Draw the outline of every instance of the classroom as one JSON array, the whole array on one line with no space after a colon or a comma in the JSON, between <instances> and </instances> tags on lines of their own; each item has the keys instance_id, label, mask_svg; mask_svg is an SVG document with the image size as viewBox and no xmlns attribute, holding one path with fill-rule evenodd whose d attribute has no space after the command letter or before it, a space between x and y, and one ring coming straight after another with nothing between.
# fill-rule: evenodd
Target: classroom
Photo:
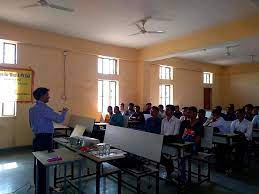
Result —
<instances>
[{"instance_id":1,"label":"classroom","mask_svg":"<svg viewBox=\"0 0 259 194\"><path fill-rule=\"evenodd\" d=\"M0 194L47 194L51 193L124 194L149 194L194 193L228 194L259 193L259 17L259 0L71 0L0 0L0 190Z\"/></svg>"}]
</instances>

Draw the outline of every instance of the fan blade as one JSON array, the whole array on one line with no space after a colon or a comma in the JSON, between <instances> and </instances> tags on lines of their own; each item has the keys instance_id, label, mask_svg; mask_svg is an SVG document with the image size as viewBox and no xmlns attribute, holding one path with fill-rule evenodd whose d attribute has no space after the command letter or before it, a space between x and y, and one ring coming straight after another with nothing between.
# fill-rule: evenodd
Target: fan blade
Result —
<instances>
[{"instance_id":1,"label":"fan blade","mask_svg":"<svg viewBox=\"0 0 259 194\"><path fill-rule=\"evenodd\" d=\"M140 31L146 30L144 28L144 25L143 27L141 26L137 23L135 25L137 26Z\"/></svg>"},{"instance_id":2,"label":"fan blade","mask_svg":"<svg viewBox=\"0 0 259 194\"><path fill-rule=\"evenodd\" d=\"M48 7L53 8L60 10L71 12L74 12L74 9L72 9L68 8L53 4L48 4Z\"/></svg>"},{"instance_id":3,"label":"fan blade","mask_svg":"<svg viewBox=\"0 0 259 194\"><path fill-rule=\"evenodd\" d=\"M40 4L36 3L37 4L26 5L28 6L24 6L21 8L29 8L42 6Z\"/></svg>"},{"instance_id":4,"label":"fan blade","mask_svg":"<svg viewBox=\"0 0 259 194\"><path fill-rule=\"evenodd\" d=\"M128 35L130 36L139 35L140 34L144 34L142 32L138 32L136 33Z\"/></svg>"},{"instance_id":5,"label":"fan blade","mask_svg":"<svg viewBox=\"0 0 259 194\"><path fill-rule=\"evenodd\" d=\"M165 33L165 31L148 31L145 33L149 33L158 34Z\"/></svg>"}]
</instances>

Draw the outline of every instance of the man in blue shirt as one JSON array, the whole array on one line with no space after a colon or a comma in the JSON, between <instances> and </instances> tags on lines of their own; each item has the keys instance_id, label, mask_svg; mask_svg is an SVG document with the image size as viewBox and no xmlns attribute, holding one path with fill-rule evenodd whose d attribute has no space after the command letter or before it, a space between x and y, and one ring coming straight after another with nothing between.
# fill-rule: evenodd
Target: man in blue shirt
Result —
<instances>
[{"instance_id":1,"label":"man in blue shirt","mask_svg":"<svg viewBox=\"0 0 259 194\"><path fill-rule=\"evenodd\" d=\"M145 129L148 132L159 134L161 133L161 123L162 121L160 117L159 119L159 108L155 106L154 105L151 109L151 116L153 117L148 118L146 122Z\"/></svg>"},{"instance_id":2,"label":"man in blue shirt","mask_svg":"<svg viewBox=\"0 0 259 194\"><path fill-rule=\"evenodd\" d=\"M124 121L124 119L120 111L119 112L119 108L120 107L116 106L114 108L114 113L111 118L109 124L112 125L116 126L123 127Z\"/></svg>"},{"instance_id":3,"label":"man in blue shirt","mask_svg":"<svg viewBox=\"0 0 259 194\"><path fill-rule=\"evenodd\" d=\"M33 135L33 150L36 151L41 151L46 150L51 151L52 149L52 139L54 131L53 121L56 122L60 123L64 121L65 119L66 114L68 110L67 108L63 108L61 112L61 114L54 112L55 111L46 104L49 102L49 89L45 88L37 88L33 93L33 95L36 101L36 104L32 107L30 108L29 113L29 119L30 125L32 129ZM39 185L38 189L40 194L45 192L45 181L46 173L45 169L43 165L39 164L38 166L39 178ZM34 176L35 174L35 168L34 166Z\"/></svg>"}]
</instances>

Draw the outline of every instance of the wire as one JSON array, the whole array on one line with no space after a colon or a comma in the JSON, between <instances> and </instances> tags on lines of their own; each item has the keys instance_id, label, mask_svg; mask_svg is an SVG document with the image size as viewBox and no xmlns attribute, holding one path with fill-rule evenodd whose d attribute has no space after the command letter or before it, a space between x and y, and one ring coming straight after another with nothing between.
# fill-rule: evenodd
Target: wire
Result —
<instances>
[{"instance_id":1,"label":"wire","mask_svg":"<svg viewBox=\"0 0 259 194\"><path fill-rule=\"evenodd\" d=\"M28 190L27 188L27 194L28 192L28 191L32 189L34 187L29 183L27 183L25 184L20 187L19 187L14 191L7 193L4 194L14 194L18 191L22 189L27 186L29 186Z\"/></svg>"}]
</instances>

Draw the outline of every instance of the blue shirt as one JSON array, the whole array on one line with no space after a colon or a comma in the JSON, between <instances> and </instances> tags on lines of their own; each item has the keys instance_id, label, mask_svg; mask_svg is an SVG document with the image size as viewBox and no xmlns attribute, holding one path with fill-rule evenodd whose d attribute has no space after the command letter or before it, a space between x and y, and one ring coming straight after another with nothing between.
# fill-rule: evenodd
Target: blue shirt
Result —
<instances>
[{"instance_id":1,"label":"blue shirt","mask_svg":"<svg viewBox=\"0 0 259 194\"><path fill-rule=\"evenodd\" d=\"M145 130L148 132L159 134L161 133L161 122L162 122L161 118L157 117L157 118L150 117L152 118L148 118L146 122Z\"/></svg>"},{"instance_id":2,"label":"blue shirt","mask_svg":"<svg viewBox=\"0 0 259 194\"><path fill-rule=\"evenodd\" d=\"M258 115L254 116L254 117L252 121L253 127L255 128L259 128L259 115Z\"/></svg>"},{"instance_id":3,"label":"blue shirt","mask_svg":"<svg viewBox=\"0 0 259 194\"><path fill-rule=\"evenodd\" d=\"M109 125L110 124L111 125L123 127L124 123L124 118L120 112L119 113L113 114L111 118L110 119Z\"/></svg>"},{"instance_id":4,"label":"blue shirt","mask_svg":"<svg viewBox=\"0 0 259 194\"><path fill-rule=\"evenodd\" d=\"M35 105L29 110L29 119L30 125L34 134L45 133L53 133L54 131L53 121L59 123L63 122L65 120L66 112L61 112L63 113L59 114L53 111L54 110L41 101L37 101Z\"/></svg>"}]
</instances>

